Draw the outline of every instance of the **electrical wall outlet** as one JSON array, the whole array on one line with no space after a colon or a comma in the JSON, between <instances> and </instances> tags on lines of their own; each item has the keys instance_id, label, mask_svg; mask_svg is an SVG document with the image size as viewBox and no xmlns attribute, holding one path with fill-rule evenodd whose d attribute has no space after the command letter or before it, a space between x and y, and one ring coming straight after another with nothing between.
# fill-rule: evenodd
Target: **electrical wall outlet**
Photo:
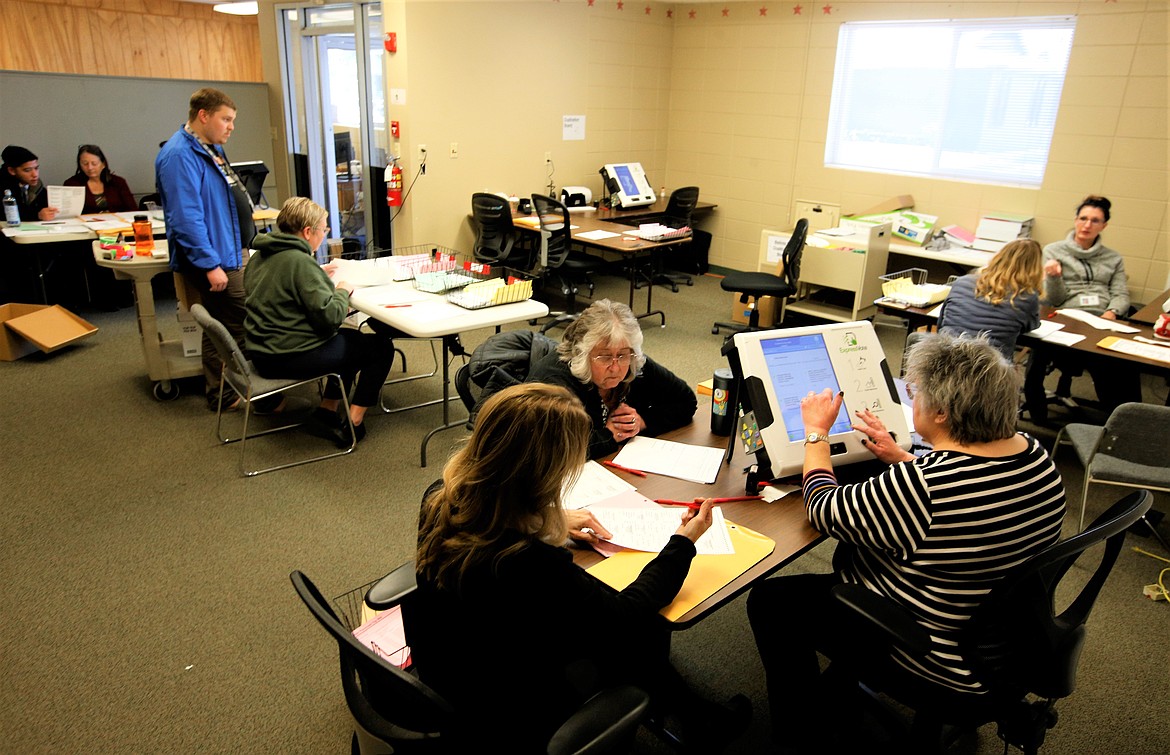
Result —
<instances>
[{"instance_id":1,"label":"electrical wall outlet","mask_svg":"<svg viewBox=\"0 0 1170 755\"><path fill-rule=\"evenodd\" d=\"M449 156L452 160L458 158L458 146L457 142L451 142L449 149Z\"/></svg>"},{"instance_id":2,"label":"electrical wall outlet","mask_svg":"<svg viewBox=\"0 0 1170 755\"><path fill-rule=\"evenodd\" d=\"M426 159L427 155L427 147L424 143L417 146L418 152L418 160L420 163L424 163Z\"/></svg>"},{"instance_id":3,"label":"electrical wall outlet","mask_svg":"<svg viewBox=\"0 0 1170 755\"><path fill-rule=\"evenodd\" d=\"M546 151L544 154L544 163L549 163L552 159L551 155L552 155L551 151Z\"/></svg>"}]
</instances>

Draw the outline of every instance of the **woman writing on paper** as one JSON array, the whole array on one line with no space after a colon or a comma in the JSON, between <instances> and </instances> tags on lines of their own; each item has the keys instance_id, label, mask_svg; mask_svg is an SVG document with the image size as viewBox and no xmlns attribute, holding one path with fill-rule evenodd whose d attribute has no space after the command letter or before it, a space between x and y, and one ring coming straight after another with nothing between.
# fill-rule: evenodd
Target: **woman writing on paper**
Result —
<instances>
[{"instance_id":1,"label":"woman writing on paper","mask_svg":"<svg viewBox=\"0 0 1170 755\"><path fill-rule=\"evenodd\" d=\"M418 590L404 606L405 630L420 677L453 705L470 738L484 730L505 733L510 752L544 752L551 733L598 689L629 682L649 691L655 711L679 710L695 723L684 730L701 747L733 739L746 725L751 710L745 698L738 700L734 710L705 701L690 691L668 661L669 628L658 612L675 598L688 572L698 538L712 525L710 501L682 515L679 527L660 554L622 592L615 592L575 564L564 545L572 527L592 515L562 509L561 495L584 465L592 423L580 403L563 387L530 382L505 388L485 401L467 445L452 457L423 502L416 557ZM595 520L590 527L607 535Z\"/></svg>"},{"instance_id":2,"label":"woman writing on paper","mask_svg":"<svg viewBox=\"0 0 1170 755\"><path fill-rule=\"evenodd\" d=\"M76 173L63 182L65 186L78 187L84 186L86 190L82 213L119 212L137 210L137 205L126 181L110 171L106 158L101 148L96 145L82 145L78 148Z\"/></svg>"},{"instance_id":3,"label":"woman writing on paper","mask_svg":"<svg viewBox=\"0 0 1170 755\"><path fill-rule=\"evenodd\" d=\"M1018 336L1039 326L1039 293L1043 280L1042 253L1039 243L1030 239L1017 239L1004 246L981 271L958 278L953 284L939 315L939 331L953 335L974 335L985 333L1006 358L1012 360Z\"/></svg>"},{"instance_id":4,"label":"woman writing on paper","mask_svg":"<svg viewBox=\"0 0 1170 755\"><path fill-rule=\"evenodd\" d=\"M245 350L261 375L270 378L305 378L336 371L342 378L346 392L354 388L349 413L358 442L367 435L364 420L368 408L376 404L393 359L393 348L388 331L371 319L375 334L341 327L348 313L352 286L343 281L335 284L330 278L331 266L320 267L312 255L328 234L326 210L305 197L292 197L284 203L277 218L278 232L257 235L253 241L255 252L245 270L244 283L246 291ZM352 443L347 424L339 414L341 390L332 379L327 383L321 404L306 425L310 432L334 441L339 447L347 447Z\"/></svg>"},{"instance_id":5,"label":"woman writing on paper","mask_svg":"<svg viewBox=\"0 0 1170 755\"><path fill-rule=\"evenodd\" d=\"M910 349L906 378L913 401L913 427L934 450L917 459L901 449L874 414L866 410L856 412L863 443L890 468L866 482L840 485L835 475L827 436L842 408L844 394L810 393L801 400L801 414L810 439L805 443L803 490L808 518L817 529L838 541L831 574L807 574L770 579L752 589L746 606L765 671L774 737L804 753L832 750L823 737L847 720L818 697L818 651L832 659L864 639L850 632L830 592L839 583L859 584L903 606L931 636L931 652L923 659L912 659L899 651L867 660L896 684L933 684L941 693L972 697L987 693L974 667L955 649L960 634L994 584L1011 569L1060 538L1066 496L1059 473L1038 440L1016 431L1019 374L986 339L932 334Z\"/></svg>"},{"instance_id":6,"label":"woman writing on paper","mask_svg":"<svg viewBox=\"0 0 1170 755\"><path fill-rule=\"evenodd\" d=\"M688 384L642 353L643 333L629 306L604 299L590 305L566 328L563 339L556 351L533 365L527 380L566 386L580 399L594 424L589 444L589 458L599 458L617 450L619 444L639 435L655 436L689 423L697 408L697 399Z\"/></svg>"}]
</instances>

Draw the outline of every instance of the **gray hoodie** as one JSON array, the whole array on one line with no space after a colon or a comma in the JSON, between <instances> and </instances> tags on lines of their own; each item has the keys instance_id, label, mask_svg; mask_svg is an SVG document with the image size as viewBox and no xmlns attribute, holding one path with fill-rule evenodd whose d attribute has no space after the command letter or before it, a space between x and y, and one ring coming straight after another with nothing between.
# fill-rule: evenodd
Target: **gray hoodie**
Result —
<instances>
[{"instance_id":1,"label":"gray hoodie","mask_svg":"<svg viewBox=\"0 0 1170 755\"><path fill-rule=\"evenodd\" d=\"M1082 249L1074 239L1074 235L1071 231L1065 240L1047 245L1043 250L1044 262L1054 258L1061 263L1062 275L1045 277L1043 302L1053 307L1079 309L1098 315L1110 310L1123 317L1128 314L1130 303L1124 261L1119 253L1102 245L1100 235L1089 249Z\"/></svg>"}]
</instances>

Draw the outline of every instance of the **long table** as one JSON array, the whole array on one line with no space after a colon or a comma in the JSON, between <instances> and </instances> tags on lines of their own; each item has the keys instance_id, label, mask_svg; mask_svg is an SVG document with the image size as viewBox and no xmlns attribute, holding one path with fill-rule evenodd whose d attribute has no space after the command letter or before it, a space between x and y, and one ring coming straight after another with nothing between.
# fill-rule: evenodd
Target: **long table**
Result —
<instances>
[{"instance_id":1,"label":"long table","mask_svg":"<svg viewBox=\"0 0 1170 755\"><path fill-rule=\"evenodd\" d=\"M757 581L763 579L809 550L824 539L823 535L814 529L808 521L800 493L795 492L776 502L751 501L720 504L727 519L770 537L776 543L773 552L674 622L671 627L678 630L689 627L749 589ZM614 470L616 474L635 486L645 497L689 500L698 497L732 497L744 495L746 479L743 469L750 461L738 442L730 464L722 467L715 483L709 485L651 474L645 478ZM660 436L669 440L711 447L726 447L727 438L710 433L710 406L702 401L691 424ZM591 549L574 549L574 562L586 569L604 558Z\"/></svg>"},{"instance_id":2,"label":"long table","mask_svg":"<svg viewBox=\"0 0 1170 755\"><path fill-rule=\"evenodd\" d=\"M1142 372L1170 377L1170 362L1156 360L1101 347L1097 344L1108 336L1115 336L1126 341L1139 336L1150 339L1154 338L1152 325L1135 320L1121 321L1125 325L1138 329L1137 333L1121 333L1099 330L1084 322L1064 315L1052 307L1042 306L1041 311L1042 320L1060 323L1063 327L1060 332L1085 336L1079 342L1070 345L1049 341L1027 333L1021 335L1018 340L1019 345L1028 347L1051 358L1068 358L1071 354L1082 364L1087 366L1093 363L1122 364L1135 368ZM900 307L879 300L876 304L882 312L907 319L910 331L921 327L932 328L937 322L937 316L932 313L934 308ZM1155 346L1151 348L1163 348L1170 356L1170 348ZM1170 406L1170 394L1165 402Z\"/></svg>"},{"instance_id":3,"label":"long table","mask_svg":"<svg viewBox=\"0 0 1170 755\"><path fill-rule=\"evenodd\" d=\"M415 290L410 281L356 289L349 299L353 308L413 337L443 340L442 393L443 420L441 425L428 432L420 445L420 467L427 467L427 445L434 435L444 430L463 426L467 417L451 422L449 404L452 398L450 390L450 362L452 357L463 353L458 337L461 332L545 317L549 311L546 305L533 299L471 310L447 302L443 296Z\"/></svg>"},{"instance_id":4,"label":"long table","mask_svg":"<svg viewBox=\"0 0 1170 755\"><path fill-rule=\"evenodd\" d=\"M628 260L630 273L629 306L634 311L634 299L637 286L637 267L635 263L637 257L654 251L689 243L691 236L659 241L648 241L626 233L636 230L638 220L663 215L667 205L667 200L658 200L655 204L627 210L617 210L590 208L582 212L570 212L572 242L579 245L622 256ZM513 218L517 230L539 235L540 228L535 215L525 215L514 213ZM666 320L663 310L654 310L652 303L653 285L647 285L646 312L636 313L638 319L657 316L661 319L661 326L665 328ZM712 211L717 205L699 201L691 217L700 217ZM596 231L619 234L613 237L598 239L581 236Z\"/></svg>"}]
</instances>

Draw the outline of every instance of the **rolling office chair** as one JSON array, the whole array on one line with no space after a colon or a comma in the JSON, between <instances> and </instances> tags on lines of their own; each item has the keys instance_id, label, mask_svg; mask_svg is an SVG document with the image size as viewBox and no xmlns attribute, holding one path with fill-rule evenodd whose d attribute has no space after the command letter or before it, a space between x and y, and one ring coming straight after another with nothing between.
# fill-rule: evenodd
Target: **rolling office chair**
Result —
<instances>
[{"instance_id":1,"label":"rolling office chair","mask_svg":"<svg viewBox=\"0 0 1170 755\"><path fill-rule=\"evenodd\" d=\"M872 697L881 692L914 711L907 752L936 752L946 748L942 738L944 724L972 729L995 720L1000 738L1028 753L1035 753L1056 721L1055 701L1073 693L1079 659L1086 637L1086 622L1097 597L1124 544L1125 532L1151 507L1152 493L1139 489L1116 503L1085 531L1046 548L1012 570L993 588L971 621L957 649L973 662L988 693L978 696L961 694L934 684L891 663L878 670L873 667L872 658L885 657L887 648L898 647L913 657L927 654L931 637L902 606L860 585L837 585L832 594L843 608L863 651L844 660L833 659L825 680L852 690L859 684ZM1057 589L1082 554L1103 542L1104 548L1098 564L1084 563L1076 571L1075 583L1090 573L1079 593L1069 603L1062 588L1060 604L1066 608L1056 614ZM877 649L865 640L877 640Z\"/></svg>"},{"instance_id":2,"label":"rolling office chair","mask_svg":"<svg viewBox=\"0 0 1170 755\"><path fill-rule=\"evenodd\" d=\"M240 443L240 470L245 477L252 476L348 454L356 447L356 434L350 417L348 400L340 375L336 373L329 373L305 379L271 379L260 376L225 326L211 316L202 304L191 304L190 311L215 348L222 363L220 393L216 417L216 434L221 444ZM347 448L290 462L257 469L248 469L246 462L247 441L253 438L301 426L300 422L285 424L249 434L248 429L255 402L301 386L317 383L322 380L336 380L342 388L342 408L351 444ZM229 385L243 400L243 428L239 437L230 437L222 432L223 409L223 386Z\"/></svg>"},{"instance_id":3,"label":"rolling office chair","mask_svg":"<svg viewBox=\"0 0 1170 755\"><path fill-rule=\"evenodd\" d=\"M495 194L480 192L472 194L472 216L479 230L473 247L474 259L478 262L500 266L511 274L528 274L533 268L533 250L521 242L512 222L511 207L508 201Z\"/></svg>"},{"instance_id":4,"label":"rolling office chair","mask_svg":"<svg viewBox=\"0 0 1170 755\"><path fill-rule=\"evenodd\" d=\"M139 209L144 211L148 209L147 204L149 202L153 203L160 208L162 207L161 199L161 195L157 193L151 193L143 196L139 201Z\"/></svg>"},{"instance_id":5,"label":"rolling office chair","mask_svg":"<svg viewBox=\"0 0 1170 755\"><path fill-rule=\"evenodd\" d=\"M808 231L808 220L801 217L797 222L791 237L785 248L776 274L761 272L731 272L721 282L722 290L741 293L740 301L750 307L749 321L746 327L739 323L715 322L712 328L712 334L718 334L721 328L727 328L735 332L759 330L759 299L764 296L773 296L781 301L780 322L783 322L787 298L794 296L798 290L800 262Z\"/></svg>"},{"instance_id":6,"label":"rolling office chair","mask_svg":"<svg viewBox=\"0 0 1170 755\"><path fill-rule=\"evenodd\" d=\"M564 204L552 197L536 194L531 197L540 225L540 259L537 266L542 268L542 278L550 278L556 281L567 301L566 312L555 314L553 319L543 325L540 332L544 333L554 327L567 324L577 318L576 304L577 282L582 281L588 285L591 297L595 287L590 275L607 265L601 258L571 250L571 225L569 212Z\"/></svg>"},{"instance_id":7,"label":"rolling office chair","mask_svg":"<svg viewBox=\"0 0 1170 755\"><path fill-rule=\"evenodd\" d=\"M351 738L351 752L362 755L412 755L418 753L457 753L472 737L490 750L489 740L506 751L507 741L500 741L497 732L468 732L453 707L414 675L390 663L360 642L338 617L315 584L299 570L289 574L295 590L308 609L338 644L343 691L356 728ZM646 693L638 688L627 686L605 690L584 703L551 737L547 751L551 755L603 755L627 751L650 702ZM366 602L379 611L403 604L416 589L413 561L406 562L373 586Z\"/></svg>"},{"instance_id":8,"label":"rolling office chair","mask_svg":"<svg viewBox=\"0 0 1170 755\"><path fill-rule=\"evenodd\" d=\"M1070 422L1058 432L1053 448L1053 457L1062 446L1071 446L1085 469L1085 477L1082 490L1079 526L1083 528L1089 487L1092 483L1170 492L1170 470L1166 465L1166 450L1170 442L1170 407L1139 403L1124 403L1112 411L1104 426ZM1140 518L1169 554L1170 545L1158 532L1149 518L1144 515Z\"/></svg>"},{"instance_id":9,"label":"rolling office chair","mask_svg":"<svg viewBox=\"0 0 1170 755\"><path fill-rule=\"evenodd\" d=\"M690 227L693 213L698 201L700 187L694 186L678 188L672 192L662 217L659 222L672 228ZM669 286L673 292L677 293L679 284L693 286L694 282L689 274L678 272L666 272L664 263L665 255L670 255L675 258L685 255L691 246L696 243L693 239L690 243L665 250L654 250L651 260L650 283Z\"/></svg>"}]
</instances>

